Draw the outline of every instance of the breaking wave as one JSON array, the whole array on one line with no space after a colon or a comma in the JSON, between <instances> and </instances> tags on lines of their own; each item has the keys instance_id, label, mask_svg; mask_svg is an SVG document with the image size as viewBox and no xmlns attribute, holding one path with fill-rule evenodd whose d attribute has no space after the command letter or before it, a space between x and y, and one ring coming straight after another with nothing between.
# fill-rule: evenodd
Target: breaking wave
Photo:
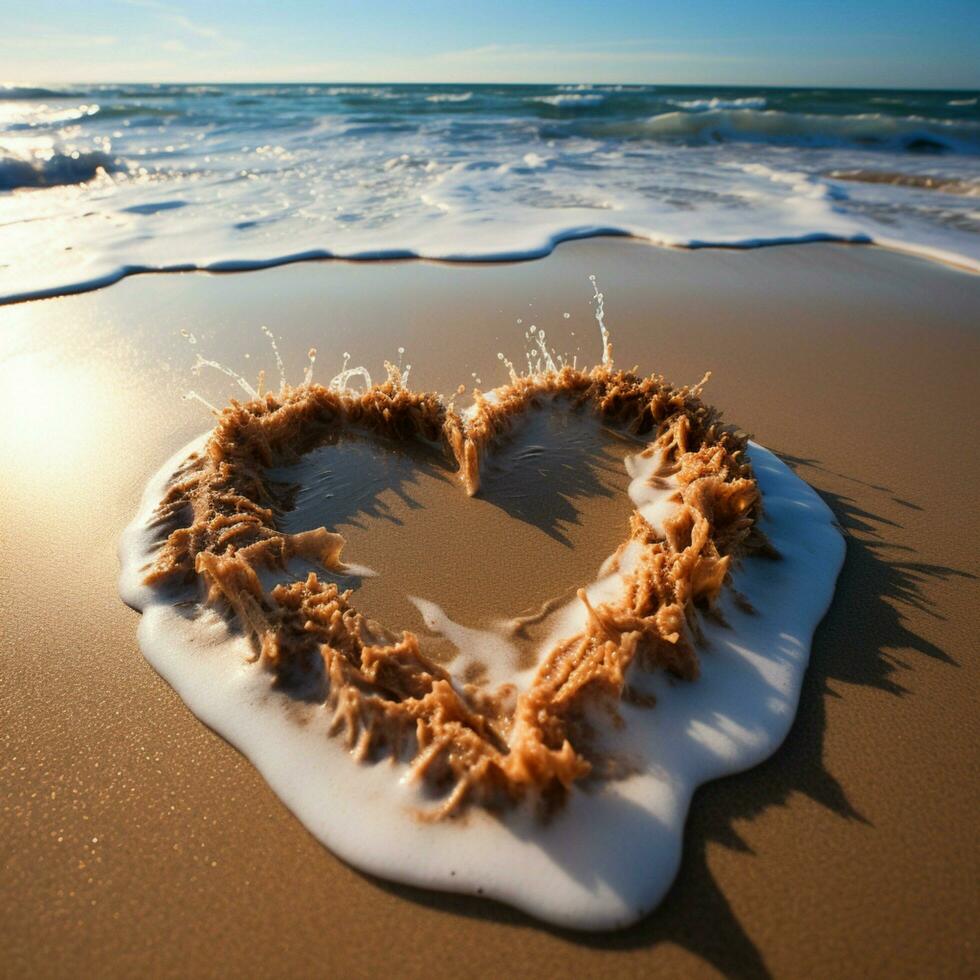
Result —
<instances>
[{"instance_id":1,"label":"breaking wave","mask_svg":"<svg viewBox=\"0 0 980 980\"><path fill-rule=\"evenodd\" d=\"M671 100L674 106L692 111L723 109L764 109L768 101L763 97L748 97L732 99L714 98L707 99L681 100Z\"/></svg>"},{"instance_id":2,"label":"breaking wave","mask_svg":"<svg viewBox=\"0 0 980 980\"><path fill-rule=\"evenodd\" d=\"M599 104L605 99L604 95L596 93L560 93L562 94L532 97L529 101L557 107L568 106L572 107Z\"/></svg>"},{"instance_id":3,"label":"breaking wave","mask_svg":"<svg viewBox=\"0 0 980 980\"><path fill-rule=\"evenodd\" d=\"M120 161L110 155L100 151L81 152L71 151L56 152L49 156L18 156L0 150L0 191L9 191L21 188L37 188L86 183L101 173L112 173L124 169Z\"/></svg>"},{"instance_id":4,"label":"breaking wave","mask_svg":"<svg viewBox=\"0 0 980 980\"><path fill-rule=\"evenodd\" d=\"M194 85L128 84L0 85L0 304L103 285L137 270L180 268L256 268L304 258L411 256L467 262L544 256L560 241L602 234L629 235L670 246L743 246L818 240L875 242L980 270L980 216L977 212L980 118L975 91L905 91L618 85L376 85L341 83Z\"/></svg>"},{"instance_id":5,"label":"breaking wave","mask_svg":"<svg viewBox=\"0 0 980 980\"><path fill-rule=\"evenodd\" d=\"M50 98L71 98L73 93L40 87L12 85L0 85L0 101L32 100Z\"/></svg>"},{"instance_id":6,"label":"breaking wave","mask_svg":"<svg viewBox=\"0 0 980 980\"><path fill-rule=\"evenodd\" d=\"M900 118L879 114L866 114L843 116L787 113L780 111L740 108L736 109L710 109L700 112L670 112L652 117L641 123L612 127L619 136L709 143L745 141L816 147L844 147L877 148L918 152L980 152L980 124L912 117Z\"/></svg>"},{"instance_id":7,"label":"breaking wave","mask_svg":"<svg viewBox=\"0 0 980 980\"><path fill-rule=\"evenodd\" d=\"M427 96L426 101L434 103L452 103L469 101L472 96L473 92L463 92L461 93L439 93Z\"/></svg>"}]
</instances>

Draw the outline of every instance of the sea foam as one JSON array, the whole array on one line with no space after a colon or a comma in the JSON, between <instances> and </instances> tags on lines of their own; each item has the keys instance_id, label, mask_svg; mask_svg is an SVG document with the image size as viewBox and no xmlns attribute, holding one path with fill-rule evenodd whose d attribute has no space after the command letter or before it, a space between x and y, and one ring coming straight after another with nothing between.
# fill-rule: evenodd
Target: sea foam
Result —
<instances>
[{"instance_id":1,"label":"sea foam","mask_svg":"<svg viewBox=\"0 0 980 980\"><path fill-rule=\"evenodd\" d=\"M474 261L538 257L563 240L603 234L630 235L668 246L750 246L819 240L872 242L980 269L980 227L971 201L942 190L970 185L980 167L980 122L974 93L886 93L611 86L473 86L321 85L229 86L125 85L0 91L0 303L95 287L140 270L258 268L303 258L418 257ZM839 182L828 174L886 172L900 176L889 183ZM805 175L805 181L786 183L763 179L752 167ZM795 191L804 183L828 189L822 199Z\"/></svg>"}]
</instances>

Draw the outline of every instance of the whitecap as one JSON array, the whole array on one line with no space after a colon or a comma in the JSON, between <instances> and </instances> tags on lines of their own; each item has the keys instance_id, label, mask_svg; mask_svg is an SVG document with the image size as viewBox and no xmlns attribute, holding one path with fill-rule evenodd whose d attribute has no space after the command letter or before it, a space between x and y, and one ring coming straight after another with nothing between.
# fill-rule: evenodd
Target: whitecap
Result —
<instances>
[{"instance_id":1,"label":"whitecap","mask_svg":"<svg viewBox=\"0 0 980 980\"><path fill-rule=\"evenodd\" d=\"M531 97L528 101L546 104L557 107L566 106L574 106L595 105L600 103L604 100L604 96L598 93L586 94L576 94L567 93L555 95Z\"/></svg>"},{"instance_id":2,"label":"whitecap","mask_svg":"<svg viewBox=\"0 0 980 980\"><path fill-rule=\"evenodd\" d=\"M464 92L462 93L438 93L427 96L426 101L434 103L458 103L468 101L472 98L473 92Z\"/></svg>"},{"instance_id":3,"label":"whitecap","mask_svg":"<svg viewBox=\"0 0 980 980\"><path fill-rule=\"evenodd\" d=\"M762 109L766 107L767 103L766 99L762 97L747 97L731 99L726 99L714 97L709 99L679 100L670 100L672 104L678 107L694 111L721 109L737 109L741 108Z\"/></svg>"}]
</instances>

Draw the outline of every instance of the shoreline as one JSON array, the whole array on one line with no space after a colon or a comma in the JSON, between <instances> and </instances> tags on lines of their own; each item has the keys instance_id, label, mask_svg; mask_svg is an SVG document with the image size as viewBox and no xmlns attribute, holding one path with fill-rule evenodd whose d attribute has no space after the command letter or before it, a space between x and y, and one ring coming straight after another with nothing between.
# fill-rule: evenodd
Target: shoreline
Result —
<instances>
[{"instance_id":1,"label":"shoreline","mask_svg":"<svg viewBox=\"0 0 980 980\"><path fill-rule=\"evenodd\" d=\"M0 379L10 400L0 443L7 464L0 499L8 518L1 574L7 656L0 705L5 752L0 768L7 833L0 945L11 973L204 973L215 969L309 974L329 962L339 972L632 972L646 976L781 975L854 972L896 975L975 972L976 872L975 696L980 670L973 654L978 530L974 499L980 463L963 445L976 413L980 280L936 264L876 249L817 244L805 249L708 250L648 249L633 240L572 242L536 263L300 263L243 276L133 276L105 290L0 308ZM135 637L139 618L117 598L117 544L153 471L210 422L202 406L181 399L190 386L221 403L240 388L221 374L192 375L195 351L249 373L275 369L262 323L276 332L288 379L302 377L310 346L318 346L317 379L333 375L344 350L374 371L404 345L419 390L449 391L476 372L492 388L498 353L518 354L526 322L547 329L549 344L595 361L599 352L588 275L598 275L619 364L657 371L678 384L714 370L705 398L793 467L827 501L847 535L847 556L831 609L817 631L795 723L780 751L758 768L699 788L691 806L679 876L658 911L623 933L590 937L542 927L502 905L383 883L336 860L299 825L246 760L196 719L143 659ZM582 559L541 532L554 551L524 567L487 562L487 578L540 575L556 555ZM529 540L525 527L508 523L516 546ZM403 541L402 565L417 559L409 541Z\"/></svg>"},{"instance_id":2,"label":"shoreline","mask_svg":"<svg viewBox=\"0 0 980 980\"><path fill-rule=\"evenodd\" d=\"M31 290L0 296L0 308L44 300L79 295L107 288L134 276L168 275L188 273L229 274L256 272L304 263L332 262L362 264L371 263L414 262L453 266L488 266L539 261L552 255L559 247L570 243L595 240L626 240L658 249L687 252L733 251L738 252L823 244L877 248L890 253L912 257L971 275L980 275L980 259L973 259L939 248L909 245L897 239L873 238L863 233L850 237L816 233L795 237L780 237L733 243L701 242L677 243L651 238L611 228L570 232L554 236L547 246L522 252L494 254L484 257L462 255L434 257L403 249L384 250L365 254L342 255L323 249L314 249L267 259L247 260L219 260L203 264L187 262L164 266L135 265L122 267L112 272L67 285Z\"/></svg>"}]
</instances>

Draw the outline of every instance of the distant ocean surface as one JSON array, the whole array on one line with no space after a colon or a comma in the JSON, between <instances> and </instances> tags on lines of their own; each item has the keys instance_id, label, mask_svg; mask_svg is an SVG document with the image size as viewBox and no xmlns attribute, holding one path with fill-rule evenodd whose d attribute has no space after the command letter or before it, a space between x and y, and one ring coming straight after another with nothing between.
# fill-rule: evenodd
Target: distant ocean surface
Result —
<instances>
[{"instance_id":1,"label":"distant ocean surface","mask_svg":"<svg viewBox=\"0 0 980 980\"><path fill-rule=\"evenodd\" d=\"M246 268L314 256L493 259L542 255L564 239L607 233L627 234L670 245L749 245L825 239L872 241L980 268L980 113L977 92L588 85L322 85L105 85L44 88L0 85L0 302L85 288L143 268Z\"/></svg>"}]
</instances>

